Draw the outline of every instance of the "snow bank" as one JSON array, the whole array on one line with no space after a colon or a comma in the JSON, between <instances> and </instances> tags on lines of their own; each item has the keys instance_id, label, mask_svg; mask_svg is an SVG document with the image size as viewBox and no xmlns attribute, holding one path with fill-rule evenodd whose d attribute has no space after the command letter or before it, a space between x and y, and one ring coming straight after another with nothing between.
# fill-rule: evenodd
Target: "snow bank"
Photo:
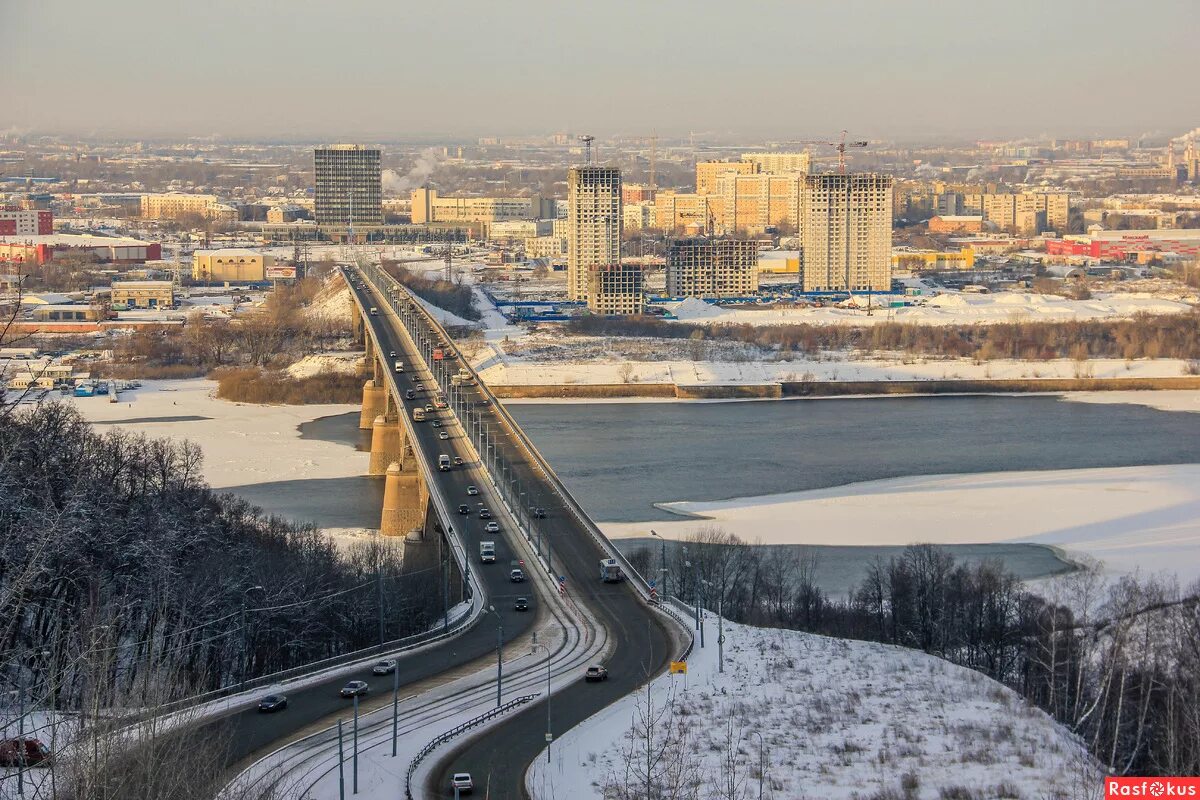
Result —
<instances>
[{"instance_id":1,"label":"snow bank","mask_svg":"<svg viewBox=\"0 0 1200 800\"><path fill-rule=\"evenodd\" d=\"M1109 573L1176 573L1185 584L1200 578L1200 465L1171 465L1052 471L1024 471L897 478L817 490L715 502L680 502L661 505L665 510L702 517L675 522L606 523L601 526L610 537L648 537L651 526L661 535L678 539L714 523L748 541L769 544L904 545L915 542L946 544L1030 542L1061 548L1068 555L1086 555L1103 561Z\"/></svg>"},{"instance_id":2,"label":"snow bank","mask_svg":"<svg viewBox=\"0 0 1200 800\"><path fill-rule=\"evenodd\" d=\"M696 762L683 764L683 774L706 783L719 773L742 788L738 796L758 797L760 753L765 756L764 797L850 800L892 790L899 796L1074 797L1100 781L1080 744L1042 712L1025 704L1014 692L980 674L923 653L891 646L725 623L725 672L718 673L715 618L706 620L707 648L694 650L686 675L664 675L651 682L651 695L657 710L672 704L662 725L682 723L693 739L685 750ZM550 764L544 755L535 761L527 781L535 800L602 798L604 784L624 774L623 748L647 692L640 691L621 700L563 735L551 748ZM913 796L898 790L903 779L913 787ZM950 794L954 787L969 787L970 793ZM719 796L706 785L699 796ZM637 665L613 665L611 669L631 669ZM732 762L721 763L732 749Z\"/></svg>"},{"instance_id":3,"label":"snow bank","mask_svg":"<svg viewBox=\"0 0 1200 800\"><path fill-rule=\"evenodd\" d=\"M354 352L352 353L337 353L315 354L307 356L288 367L285 371L293 378L304 378L311 377L324 373L349 374L356 374L360 371L364 358L362 353Z\"/></svg>"}]
</instances>

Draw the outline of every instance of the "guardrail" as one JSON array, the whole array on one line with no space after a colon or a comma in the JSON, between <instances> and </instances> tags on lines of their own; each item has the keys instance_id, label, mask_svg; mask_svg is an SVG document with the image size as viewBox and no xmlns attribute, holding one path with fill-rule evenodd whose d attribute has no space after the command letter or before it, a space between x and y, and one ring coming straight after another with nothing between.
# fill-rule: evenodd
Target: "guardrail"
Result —
<instances>
[{"instance_id":1,"label":"guardrail","mask_svg":"<svg viewBox=\"0 0 1200 800\"><path fill-rule=\"evenodd\" d=\"M644 599L649 600L649 583L599 529L571 494L544 457L474 369L465 359L460 359L461 364L468 372L508 427L514 434L546 477L555 493L562 499L564 504L601 549L621 565L627 576L637 579L632 582ZM447 342L452 341L443 327L416 299L411 291L381 268L371 265L371 272L385 276L390 283L404 293L412 305L426 320L432 330ZM378 287L386 295L388 291Z\"/></svg>"},{"instance_id":2,"label":"guardrail","mask_svg":"<svg viewBox=\"0 0 1200 800\"><path fill-rule=\"evenodd\" d=\"M413 776L423 759L439 746L469 730L479 726L516 707L527 703L541 695L534 694L519 697L489 711L437 736L422 748L410 763L406 774L405 785L405 795L408 800L413 800L412 788L411 784Z\"/></svg>"}]
</instances>

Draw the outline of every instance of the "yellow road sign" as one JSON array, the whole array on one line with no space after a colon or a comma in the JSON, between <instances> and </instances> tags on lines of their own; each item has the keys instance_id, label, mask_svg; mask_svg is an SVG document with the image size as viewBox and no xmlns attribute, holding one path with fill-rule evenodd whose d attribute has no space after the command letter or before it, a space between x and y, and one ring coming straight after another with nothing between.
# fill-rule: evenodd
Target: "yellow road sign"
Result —
<instances>
[{"instance_id":1,"label":"yellow road sign","mask_svg":"<svg viewBox=\"0 0 1200 800\"><path fill-rule=\"evenodd\" d=\"M672 661L670 664L670 673L680 673L687 674L687 661Z\"/></svg>"}]
</instances>

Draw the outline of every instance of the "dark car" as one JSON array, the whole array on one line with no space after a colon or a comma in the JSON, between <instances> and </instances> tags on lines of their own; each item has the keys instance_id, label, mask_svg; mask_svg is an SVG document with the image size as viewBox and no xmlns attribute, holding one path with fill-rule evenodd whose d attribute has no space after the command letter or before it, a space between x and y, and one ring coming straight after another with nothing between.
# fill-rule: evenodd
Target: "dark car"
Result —
<instances>
[{"instance_id":1,"label":"dark car","mask_svg":"<svg viewBox=\"0 0 1200 800\"><path fill-rule=\"evenodd\" d=\"M464 463L463 458L459 456L453 456L453 462L455 466L462 466Z\"/></svg>"},{"instance_id":2,"label":"dark car","mask_svg":"<svg viewBox=\"0 0 1200 800\"><path fill-rule=\"evenodd\" d=\"M357 696L362 696L367 694L369 690L369 686L365 681L359 680L353 680L346 684L340 691L340 696L344 698L351 698Z\"/></svg>"},{"instance_id":3,"label":"dark car","mask_svg":"<svg viewBox=\"0 0 1200 800\"><path fill-rule=\"evenodd\" d=\"M258 704L258 711L268 713L279 711L286 709L288 704L288 700L286 696L280 695L269 695L262 698Z\"/></svg>"},{"instance_id":4,"label":"dark car","mask_svg":"<svg viewBox=\"0 0 1200 800\"><path fill-rule=\"evenodd\" d=\"M603 665L592 665L587 668L585 674L585 681L592 682L608 680L608 671Z\"/></svg>"},{"instance_id":5,"label":"dark car","mask_svg":"<svg viewBox=\"0 0 1200 800\"><path fill-rule=\"evenodd\" d=\"M514 610L519 611L527 611L529 607L528 599L524 597L518 597L515 601L514 606Z\"/></svg>"},{"instance_id":6,"label":"dark car","mask_svg":"<svg viewBox=\"0 0 1200 800\"><path fill-rule=\"evenodd\" d=\"M434 419L431 424L433 428L438 428L442 427L442 423L439 419Z\"/></svg>"},{"instance_id":7,"label":"dark car","mask_svg":"<svg viewBox=\"0 0 1200 800\"><path fill-rule=\"evenodd\" d=\"M469 507L465 504L460 504L458 507L458 513L461 515L465 515L469 514Z\"/></svg>"},{"instance_id":8,"label":"dark car","mask_svg":"<svg viewBox=\"0 0 1200 800\"><path fill-rule=\"evenodd\" d=\"M411 400L415 398L415 392L412 388L405 390L405 398Z\"/></svg>"},{"instance_id":9,"label":"dark car","mask_svg":"<svg viewBox=\"0 0 1200 800\"><path fill-rule=\"evenodd\" d=\"M546 518L546 513L543 507L534 507L532 510L532 514L534 518L542 519Z\"/></svg>"},{"instance_id":10,"label":"dark car","mask_svg":"<svg viewBox=\"0 0 1200 800\"><path fill-rule=\"evenodd\" d=\"M492 515L489 509L485 507L479 509L479 519L491 519Z\"/></svg>"},{"instance_id":11,"label":"dark car","mask_svg":"<svg viewBox=\"0 0 1200 800\"><path fill-rule=\"evenodd\" d=\"M7 768L14 768L34 766L46 763L51 759L51 752L45 744L36 738L11 738L0 740L0 767Z\"/></svg>"}]
</instances>

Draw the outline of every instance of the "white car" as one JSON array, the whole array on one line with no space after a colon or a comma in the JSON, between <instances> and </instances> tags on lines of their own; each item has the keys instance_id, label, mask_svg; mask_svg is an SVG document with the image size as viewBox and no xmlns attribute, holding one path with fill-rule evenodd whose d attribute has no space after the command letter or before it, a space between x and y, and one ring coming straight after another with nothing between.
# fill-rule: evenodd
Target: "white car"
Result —
<instances>
[{"instance_id":1,"label":"white car","mask_svg":"<svg viewBox=\"0 0 1200 800\"><path fill-rule=\"evenodd\" d=\"M467 496L475 496L479 495L479 491L477 487L473 485L469 485L466 490Z\"/></svg>"},{"instance_id":2,"label":"white car","mask_svg":"<svg viewBox=\"0 0 1200 800\"><path fill-rule=\"evenodd\" d=\"M468 794L473 792L473 781L470 773L461 772L453 774L450 787L452 791L456 790L461 794Z\"/></svg>"},{"instance_id":3,"label":"white car","mask_svg":"<svg viewBox=\"0 0 1200 800\"><path fill-rule=\"evenodd\" d=\"M500 527L498 523L494 521L488 522L485 526L485 531L489 533L496 533L500 532Z\"/></svg>"},{"instance_id":4,"label":"white car","mask_svg":"<svg viewBox=\"0 0 1200 800\"><path fill-rule=\"evenodd\" d=\"M376 663L372 668L372 673L376 675L385 675L393 673L397 667L397 661L393 659L388 659Z\"/></svg>"}]
</instances>

